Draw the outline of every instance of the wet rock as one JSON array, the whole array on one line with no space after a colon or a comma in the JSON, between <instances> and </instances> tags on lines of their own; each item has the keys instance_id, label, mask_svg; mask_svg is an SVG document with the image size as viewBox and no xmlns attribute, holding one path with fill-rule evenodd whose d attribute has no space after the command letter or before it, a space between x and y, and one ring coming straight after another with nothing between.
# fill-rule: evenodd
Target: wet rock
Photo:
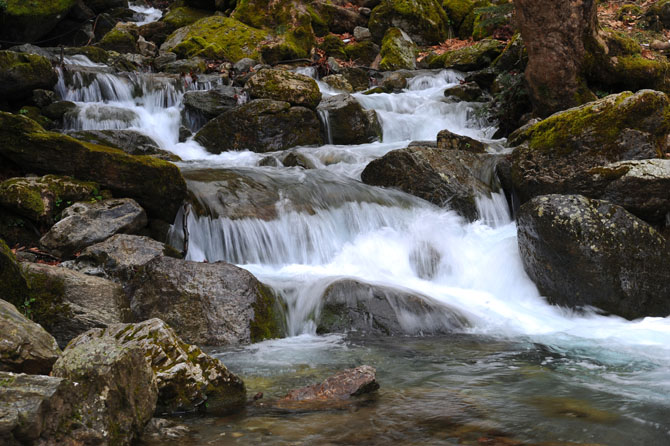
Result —
<instances>
[{"instance_id":1,"label":"wet rock","mask_svg":"<svg viewBox=\"0 0 670 446\"><path fill-rule=\"evenodd\" d=\"M78 409L81 423L98 434L101 445L129 445L134 439L139 437L154 413L158 395L156 380L152 370L144 356L144 352L141 347L124 345L110 337L91 339L84 343L75 342L65 350L54 366L52 374L56 377L65 378L75 383Z\"/></svg>"},{"instance_id":2,"label":"wet rock","mask_svg":"<svg viewBox=\"0 0 670 446\"><path fill-rule=\"evenodd\" d=\"M435 302L430 298L416 293L388 287L369 284L353 280L346 279L334 282L325 290L317 327L317 333L331 333L353 331L368 335L399 335L437 333L447 333L467 326L467 320L456 311Z\"/></svg>"},{"instance_id":3,"label":"wet rock","mask_svg":"<svg viewBox=\"0 0 670 446\"><path fill-rule=\"evenodd\" d=\"M35 89L32 93L32 101L38 108L43 108L55 102L56 100L56 95L53 91L41 89Z\"/></svg>"},{"instance_id":4,"label":"wet rock","mask_svg":"<svg viewBox=\"0 0 670 446\"><path fill-rule=\"evenodd\" d=\"M347 94L341 94L328 97L321 101L317 109L323 119L327 119L330 130L330 135L334 144L361 144L368 143L381 138L381 128L375 110L364 110L360 104L351 96Z\"/></svg>"},{"instance_id":5,"label":"wet rock","mask_svg":"<svg viewBox=\"0 0 670 446\"><path fill-rule=\"evenodd\" d=\"M488 67L501 53L506 46L499 41L491 39L485 39L473 45L448 52L443 54L429 59L428 62L430 68L445 68L463 71L476 71Z\"/></svg>"},{"instance_id":6,"label":"wet rock","mask_svg":"<svg viewBox=\"0 0 670 446\"><path fill-rule=\"evenodd\" d=\"M84 345L96 339L107 339L129 348L140 347L156 378L158 397L155 414L171 414L198 410L213 415L221 416L241 408L246 402L246 391L243 381L232 373L218 360L207 355L197 346L184 343L169 326L159 319L152 319L136 324L116 324L103 329L90 330L72 341L68 348Z\"/></svg>"},{"instance_id":7,"label":"wet rock","mask_svg":"<svg viewBox=\"0 0 670 446\"><path fill-rule=\"evenodd\" d=\"M152 418L148 424L146 425L140 441L145 443L152 442L159 442L163 443L184 437L189 434L190 430L187 426L165 418Z\"/></svg>"},{"instance_id":8,"label":"wet rock","mask_svg":"<svg viewBox=\"0 0 670 446\"><path fill-rule=\"evenodd\" d=\"M130 321L129 301L120 285L105 279L84 274L64 268L34 263L22 263L31 282L31 295L41 302L34 304L33 317L45 327L56 339L61 347L65 347L70 340L93 327L105 327L112 324Z\"/></svg>"},{"instance_id":9,"label":"wet rock","mask_svg":"<svg viewBox=\"0 0 670 446\"><path fill-rule=\"evenodd\" d=\"M382 42L381 51L381 60L379 68L386 71L393 71L403 69L411 70L416 69L416 56L418 49L410 37L403 31L397 28L390 28L385 34Z\"/></svg>"},{"instance_id":10,"label":"wet rock","mask_svg":"<svg viewBox=\"0 0 670 446\"><path fill-rule=\"evenodd\" d=\"M132 156L113 148L86 143L64 135L46 131L34 122L22 116L0 112L0 155L10 160L27 170L73 176L82 180L94 180L103 187L111 189L115 194L136 199L148 212L152 216L168 221L172 221L186 193L185 183L177 167L171 163L151 157Z\"/></svg>"},{"instance_id":11,"label":"wet rock","mask_svg":"<svg viewBox=\"0 0 670 446\"><path fill-rule=\"evenodd\" d=\"M476 153L486 153L486 145L481 142L467 136L455 134L446 129L439 132L437 136L437 148L443 150L458 150Z\"/></svg>"},{"instance_id":12,"label":"wet rock","mask_svg":"<svg viewBox=\"0 0 670 446\"><path fill-rule=\"evenodd\" d=\"M448 206L471 221L478 217L476 198L479 194L490 194L492 164L494 159L493 155L473 153L469 151L457 150L443 150L424 145L419 145L392 151L368 164L362 173L362 181L367 184L376 186L395 187L439 206Z\"/></svg>"},{"instance_id":13,"label":"wet rock","mask_svg":"<svg viewBox=\"0 0 670 446\"><path fill-rule=\"evenodd\" d=\"M206 122L216 117L222 113L237 106L243 92L241 88L226 86L222 86L218 88L204 91L189 91L184 94L184 104L187 118L195 120L203 120L201 125L196 126L197 129L201 128Z\"/></svg>"},{"instance_id":14,"label":"wet rock","mask_svg":"<svg viewBox=\"0 0 670 446\"><path fill-rule=\"evenodd\" d=\"M54 338L39 325L31 321L18 311L14 305L0 299L0 371L35 374L48 374L61 352Z\"/></svg>"},{"instance_id":15,"label":"wet rock","mask_svg":"<svg viewBox=\"0 0 670 446\"><path fill-rule=\"evenodd\" d=\"M312 161L307 157L303 154L298 152L289 152L282 158L281 163L286 167L299 167L303 169L312 169L316 167Z\"/></svg>"},{"instance_id":16,"label":"wet rock","mask_svg":"<svg viewBox=\"0 0 670 446\"><path fill-rule=\"evenodd\" d=\"M43 177L12 178L0 183L0 205L18 214L37 222L52 224L55 216L70 202L94 198L100 192L97 183L80 181L67 177L62 177L54 175L47 175Z\"/></svg>"},{"instance_id":17,"label":"wet rock","mask_svg":"<svg viewBox=\"0 0 670 446\"><path fill-rule=\"evenodd\" d=\"M315 112L305 107L291 107L289 103L265 99L258 99L228 111L207 123L196 135L195 140L204 146L209 152L216 153L232 150L249 150L260 153L281 150L296 146L309 145L323 145L323 138L319 121Z\"/></svg>"},{"instance_id":18,"label":"wet rock","mask_svg":"<svg viewBox=\"0 0 670 446\"><path fill-rule=\"evenodd\" d=\"M45 89L50 90L57 83L57 76L50 63L46 58L35 54L18 53L10 51L0 51L0 97L12 100L18 100L30 98L34 89Z\"/></svg>"},{"instance_id":19,"label":"wet rock","mask_svg":"<svg viewBox=\"0 0 670 446\"><path fill-rule=\"evenodd\" d=\"M82 131L68 132L68 135L80 140L101 145L119 149L131 155L147 155L166 160L175 161L181 161L178 156L170 152L161 149L155 141L149 137L135 130L84 130Z\"/></svg>"},{"instance_id":20,"label":"wet rock","mask_svg":"<svg viewBox=\"0 0 670 446\"><path fill-rule=\"evenodd\" d=\"M351 369L346 369L328 378L321 383L315 385L293 390L286 395L280 402L280 404L284 402L323 402L343 400L373 392L380 388L376 380L376 369L370 366L364 365Z\"/></svg>"},{"instance_id":21,"label":"wet rock","mask_svg":"<svg viewBox=\"0 0 670 446\"><path fill-rule=\"evenodd\" d=\"M379 42L389 28L395 27L405 31L417 45L432 45L446 40L448 33L448 27L449 19L437 0L412 0L408 2L401 0L382 0L380 4L372 10L368 25L374 39Z\"/></svg>"},{"instance_id":22,"label":"wet rock","mask_svg":"<svg viewBox=\"0 0 670 446\"><path fill-rule=\"evenodd\" d=\"M647 90L634 93L626 92L610 96L588 104L558 113L517 133L511 141L512 145L519 145L511 155L511 172L505 180L517 193L522 203L537 195L557 193L579 194L594 198L600 197L602 193L603 176L596 176L598 168L620 161L649 159L659 157L667 151L666 139L670 131L670 124L665 117L670 108L670 104L665 93Z\"/></svg>"},{"instance_id":23,"label":"wet rock","mask_svg":"<svg viewBox=\"0 0 670 446\"><path fill-rule=\"evenodd\" d=\"M485 101L485 95L481 88L474 82L468 82L453 87L447 88L444 93L444 96L448 98L453 98L460 101L473 102L481 102Z\"/></svg>"},{"instance_id":24,"label":"wet rock","mask_svg":"<svg viewBox=\"0 0 670 446\"><path fill-rule=\"evenodd\" d=\"M380 85L382 89L386 92L390 93L399 92L406 88L408 84L407 81L407 75L401 72L394 72L384 76L382 80Z\"/></svg>"},{"instance_id":25,"label":"wet rock","mask_svg":"<svg viewBox=\"0 0 670 446\"><path fill-rule=\"evenodd\" d=\"M72 102L68 101L57 101L45 107L41 110L44 115L45 116L55 121L61 121L66 114L72 114L76 113L77 105Z\"/></svg>"},{"instance_id":26,"label":"wet rock","mask_svg":"<svg viewBox=\"0 0 670 446\"><path fill-rule=\"evenodd\" d=\"M355 92L367 90L370 86L370 78L369 73L365 70L361 68L355 67L350 68L348 67L344 67L339 70L339 74L341 74L353 88Z\"/></svg>"},{"instance_id":27,"label":"wet rock","mask_svg":"<svg viewBox=\"0 0 670 446\"><path fill-rule=\"evenodd\" d=\"M88 246L103 241L117 233L134 233L147 226L147 219L145 211L132 199L108 199L97 203L78 202L65 209L61 214L62 218L43 236L40 242L44 247L62 257L68 257Z\"/></svg>"},{"instance_id":28,"label":"wet rock","mask_svg":"<svg viewBox=\"0 0 670 446\"><path fill-rule=\"evenodd\" d=\"M334 75L329 75L322 78L321 80L327 84L331 87L335 89L349 93L353 93L354 91L353 87L349 83L343 75L339 74L332 74Z\"/></svg>"},{"instance_id":29,"label":"wet rock","mask_svg":"<svg viewBox=\"0 0 670 446\"><path fill-rule=\"evenodd\" d=\"M0 39L13 42L34 42L47 35L60 21L64 19L77 0L64 0L53 2L41 2L29 3L14 1L5 2L5 6L0 13L3 25L0 30Z\"/></svg>"},{"instance_id":30,"label":"wet rock","mask_svg":"<svg viewBox=\"0 0 670 446\"><path fill-rule=\"evenodd\" d=\"M577 195L547 195L534 198L521 206L518 219L518 243L525 269L540 291L552 303L573 308L593 306L609 313L632 319L648 316L666 317L670 312L670 288L664 268L650 268L649 265L666 265L670 258L670 252L667 240L649 225L630 214L621 207L602 200L593 200Z\"/></svg>"},{"instance_id":31,"label":"wet rock","mask_svg":"<svg viewBox=\"0 0 670 446\"><path fill-rule=\"evenodd\" d=\"M294 106L302 106L310 108L316 108L321 99L321 94L315 80L307 76L283 70L269 69L263 69L250 78L245 85L245 89L249 94L251 99L271 99L277 101L287 102Z\"/></svg>"},{"instance_id":32,"label":"wet rock","mask_svg":"<svg viewBox=\"0 0 670 446\"><path fill-rule=\"evenodd\" d=\"M135 277L132 283L131 308L136 319L141 320L157 317L165 321L187 342L203 345L232 345L248 343L281 336L281 324L276 297L250 273L233 265L221 262L213 263L202 263L180 260L168 257L161 257L148 262Z\"/></svg>"}]
</instances>

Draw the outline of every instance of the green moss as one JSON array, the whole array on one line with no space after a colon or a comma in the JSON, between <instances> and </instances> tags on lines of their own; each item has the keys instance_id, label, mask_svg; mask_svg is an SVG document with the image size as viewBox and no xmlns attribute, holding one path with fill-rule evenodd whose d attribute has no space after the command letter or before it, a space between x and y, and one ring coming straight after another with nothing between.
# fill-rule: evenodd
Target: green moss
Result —
<instances>
[{"instance_id":1,"label":"green moss","mask_svg":"<svg viewBox=\"0 0 670 446\"><path fill-rule=\"evenodd\" d=\"M416 66L416 56L419 50L414 43L405 39L404 33L399 28L390 28L386 33L382 42L380 69L387 71L391 71L403 69L414 69Z\"/></svg>"},{"instance_id":2,"label":"green moss","mask_svg":"<svg viewBox=\"0 0 670 446\"><path fill-rule=\"evenodd\" d=\"M14 305L18 308L29 298L29 288L25 278L19 266L13 253L4 241L0 238L0 293L2 293L2 299L6 300Z\"/></svg>"},{"instance_id":3,"label":"green moss","mask_svg":"<svg viewBox=\"0 0 670 446\"><path fill-rule=\"evenodd\" d=\"M340 39L340 38L332 34L328 34L330 35L325 36L323 43L319 44L319 48L326 52L326 56L333 57L340 59L346 59L347 57L345 50L345 45Z\"/></svg>"},{"instance_id":4,"label":"green moss","mask_svg":"<svg viewBox=\"0 0 670 446\"><path fill-rule=\"evenodd\" d=\"M76 0L60 0L38 1L16 0L6 0L7 5L6 12L11 15L37 17L67 11L76 3Z\"/></svg>"},{"instance_id":5,"label":"green moss","mask_svg":"<svg viewBox=\"0 0 670 446\"><path fill-rule=\"evenodd\" d=\"M472 71L484 68L490 65L501 53L504 48L504 44L496 40L490 39L486 39L478 42L474 45L447 52L441 55L429 58L428 63L430 68L449 68L464 71Z\"/></svg>"},{"instance_id":6,"label":"green moss","mask_svg":"<svg viewBox=\"0 0 670 446\"><path fill-rule=\"evenodd\" d=\"M603 32L605 42L609 50L609 56L615 56L632 55L641 53L641 48L639 44L624 33L612 30L604 29Z\"/></svg>"},{"instance_id":7,"label":"green moss","mask_svg":"<svg viewBox=\"0 0 670 446\"><path fill-rule=\"evenodd\" d=\"M476 7L473 11L474 17L473 21L472 36L476 41L491 36L494 32L497 29L511 24L514 8L513 2L500 3L482 7Z\"/></svg>"},{"instance_id":8,"label":"green moss","mask_svg":"<svg viewBox=\"0 0 670 446\"><path fill-rule=\"evenodd\" d=\"M614 67L615 76L614 85L635 90L650 88L666 92L670 92L670 64L664 60L650 60L645 58L640 55L627 56L619 57Z\"/></svg>"},{"instance_id":9,"label":"green moss","mask_svg":"<svg viewBox=\"0 0 670 446\"><path fill-rule=\"evenodd\" d=\"M65 302L65 289L64 280L44 274L29 271L26 275L30 287L29 296L19 308L23 311L26 316L43 326L49 332L58 322L71 316L71 310Z\"/></svg>"},{"instance_id":10,"label":"green moss","mask_svg":"<svg viewBox=\"0 0 670 446\"><path fill-rule=\"evenodd\" d=\"M283 312L279 303L278 299L270 289L263 284L259 284L257 289L259 298L251 305L254 311L254 317L250 324L250 335L252 343L259 342L263 340L281 337L285 332L282 322L283 318Z\"/></svg>"},{"instance_id":11,"label":"green moss","mask_svg":"<svg viewBox=\"0 0 670 446\"><path fill-rule=\"evenodd\" d=\"M637 18L642 15L644 11L641 7L635 4L628 3L621 6L617 12L617 19L623 21L628 21L633 20Z\"/></svg>"},{"instance_id":12,"label":"green moss","mask_svg":"<svg viewBox=\"0 0 670 446\"><path fill-rule=\"evenodd\" d=\"M170 26L172 30L193 24L199 20L209 16L210 12L188 7L179 7L171 9L171 10L160 20Z\"/></svg>"},{"instance_id":13,"label":"green moss","mask_svg":"<svg viewBox=\"0 0 670 446\"><path fill-rule=\"evenodd\" d=\"M106 50L113 50L122 53L131 53L137 50L136 42L137 44L137 38L130 32L119 27L115 27L104 36L97 44L97 46Z\"/></svg>"},{"instance_id":14,"label":"green moss","mask_svg":"<svg viewBox=\"0 0 670 446\"><path fill-rule=\"evenodd\" d=\"M346 59L353 60L362 65L371 65L378 55L379 47L371 41L365 41L361 42L346 45L344 49L346 54Z\"/></svg>"},{"instance_id":15,"label":"green moss","mask_svg":"<svg viewBox=\"0 0 670 446\"><path fill-rule=\"evenodd\" d=\"M224 59L234 62L246 57L256 59L258 55L257 48L261 41L265 40L266 33L258 29L253 28L232 18L220 16L212 16L200 20L189 26L187 34L181 43L170 49L181 58L200 57L211 59ZM173 37L169 36L168 41Z\"/></svg>"},{"instance_id":16,"label":"green moss","mask_svg":"<svg viewBox=\"0 0 670 446\"><path fill-rule=\"evenodd\" d=\"M77 54L81 54L89 58L92 62L101 63L107 63L109 56L108 52L100 47L92 46L86 46L82 47L76 48L71 48L65 51L67 54L72 55Z\"/></svg>"},{"instance_id":17,"label":"green moss","mask_svg":"<svg viewBox=\"0 0 670 446\"><path fill-rule=\"evenodd\" d=\"M455 31L457 31L464 20L474 9L474 1L470 0L444 0L442 4L443 7L446 12Z\"/></svg>"},{"instance_id":18,"label":"green moss","mask_svg":"<svg viewBox=\"0 0 670 446\"><path fill-rule=\"evenodd\" d=\"M0 184L0 201L4 203L14 203L16 207L22 210L30 216L41 216L45 214L45 208L40 191L35 188L27 187L26 182L20 178L15 178L6 181Z\"/></svg>"},{"instance_id":19,"label":"green moss","mask_svg":"<svg viewBox=\"0 0 670 446\"><path fill-rule=\"evenodd\" d=\"M368 25L373 37L380 42L387 30L392 27L401 27L419 45L436 44L446 39L448 35L449 18L437 0L384 0L373 9Z\"/></svg>"}]
</instances>

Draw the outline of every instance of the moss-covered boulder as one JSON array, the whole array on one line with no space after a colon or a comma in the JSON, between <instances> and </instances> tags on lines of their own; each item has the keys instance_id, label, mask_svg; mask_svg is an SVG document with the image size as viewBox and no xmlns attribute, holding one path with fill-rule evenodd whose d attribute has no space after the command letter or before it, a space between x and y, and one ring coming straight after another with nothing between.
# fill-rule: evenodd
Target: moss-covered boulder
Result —
<instances>
[{"instance_id":1,"label":"moss-covered boulder","mask_svg":"<svg viewBox=\"0 0 670 446\"><path fill-rule=\"evenodd\" d=\"M392 151L368 164L362 173L361 178L364 183L371 185L397 188L431 202L436 205L449 207L470 220L478 219L476 199L480 194L491 194L490 169L486 168L490 165L492 155L462 150L445 150L427 145L412 145L407 148Z\"/></svg>"},{"instance_id":2,"label":"moss-covered boulder","mask_svg":"<svg viewBox=\"0 0 670 446\"><path fill-rule=\"evenodd\" d=\"M316 20L324 22L330 32L341 34L348 33L353 34L354 29L358 26L363 27L367 25L368 20L360 12L353 8L342 5L335 2L323 1L315 1L312 4L317 16ZM319 29L317 24L315 31Z\"/></svg>"},{"instance_id":3,"label":"moss-covered boulder","mask_svg":"<svg viewBox=\"0 0 670 446\"><path fill-rule=\"evenodd\" d=\"M270 290L247 271L225 262L209 263L193 262L167 257L160 257L149 262L139 271L131 284L132 293L131 308L136 319L143 320L157 317L168 323L183 340L200 345L237 345L279 337L283 334L282 316L278 299Z\"/></svg>"},{"instance_id":4,"label":"moss-covered boulder","mask_svg":"<svg viewBox=\"0 0 670 446\"><path fill-rule=\"evenodd\" d=\"M472 38L479 40L494 35L497 30L506 28L511 30L513 25L514 5L512 1L500 1L490 5L476 8L470 13L473 15L472 32Z\"/></svg>"},{"instance_id":5,"label":"moss-covered boulder","mask_svg":"<svg viewBox=\"0 0 670 446\"><path fill-rule=\"evenodd\" d=\"M130 445L134 439L139 437L155 411L158 394L156 380L152 370L145 358L143 349L138 346L126 346L112 337L90 339L84 343L75 343L64 350L63 354L55 364L52 372L53 376L67 379L76 384L74 394L77 399L77 411L80 423L97 433L98 444L111 446L120 445Z\"/></svg>"},{"instance_id":6,"label":"moss-covered boulder","mask_svg":"<svg viewBox=\"0 0 670 446\"><path fill-rule=\"evenodd\" d=\"M10 51L0 51L0 97L7 99L21 99L31 97L33 89L45 89L50 90L57 83L57 77L56 73L48 59L44 57L34 54L18 53Z\"/></svg>"},{"instance_id":7,"label":"moss-covered boulder","mask_svg":"<svg viewBox=\"0 0 670 446\"><path fill-rule=\"evenodd\" d=\"M670 312L670 283L667 279L667 270L661 265L667 265L670 260L670 252L667 240L649 225L630 214L622 208L605 201L593 200L577 195L548 195L536 197L521 207L518 219L518 243L525 269L540 291L554 304L572 307L594 306L609 313L632 319L648 316L666 317Z\"/></svg>"},{"instance_id":8,"label":"moss-covered boulder","mask_svg":"<svg viewBox=\"0 0 670 446\"><path fill-rule=\"evenodd\" d=\"M40 374L49 374L53 365L56 361L61 352L53 336L46 332L43 327L30 320L20 313L15 306L4 300L0 299L0 371L7 371L19 373Z\"/></svg>"},{"instance_id":9,"label":"moss-covered boulder","mask_svg":"<svg viewBox=\"0 0 670 446\"><path fill-rule=\"evenodd\" d=\"M380 46L370 40L365 41L357 42L347 44L344 48L345 58L346 59L352 60L358 64L364 66L371 66L374 62L380 52Z\"/></svg>"},{"instance_id":10,"label":"moss-covered boulder","mask_svg":"<svg viewBox=\"0 0 670 446\"><path fill-rule=\"evenodd\" d=\"M204 10L187 7L175 7L177 8L172 8L162 17L160 21L166 24L170 30L172 32L177 29L190 25L198 21L211 15L211 13Z\"/></svg>"},{"instance_id":11,"label":"moss-covered boulder","mask_svg":"<svg viewBox=\"0 0 670 446\"><path fill-rule=\"evenodd\" d=\"M232 150L249 150L260 153L287 149L296 146L322 145L324 141L319 120L316 114L313 110L303 107L291 107L289 103L265 99L256 99L234 109L228 110L207 123L196 135L195 140L204 146L209 152L216 153Z\"/></svg>"},{"instance_id":12,"label":"moss-covered boulder","mask_svg":"<svg viewBox=\"0 0 670 446\"><path fill-rule=\"evenodd\" d=\"M433 45L445 40L448 36L448 29L449 19L440 4L437 0L382 0L380 4L373 9L369 22L369 28L373 37L377 42L381 42L387 30L393 26L406 32L414 42L420 45Z\"/></svg>"},{"instance_id":13,"label":"moss-covered boulder","mask_svg":"<svg viewBox=\"0 0 670 446\"><path fill-rule=\"evenodd\" d=\"M103 37L96 45L101 48L108 51L115 51L119 53L134 53L138 52L138 40L139 34L136 25L119 23L111 30L103 36Z\"/></svg>"},{"instance_id":14,"label":"moss-covered boulder","mask_svg":"<svg viewBox=\"0 0 670 446\"><path fill-rule=\"evenodd\" d=\"M157 142L139 131L126 129L120 130L84 130L71 132L67 132L68 135L80 140L96 144L119 149L131 155L147 155L170 161L178 161L182 160L176 154L160 149Z\"/></svg>"},{"instance_id":15,"label":"moss-covered boulder","mask_svg":"<svg viewBox=\"0 0 670 446\"><path fill-rule=\"evenodd\" d=\"M165 322L155 318L136 324L116 324L103 329L90 330L72 341L69 348L79 344L84 344L94 339L109 338L124 346L141 348L156 378L158 393L156 414L170 414L197 410L211 415L222 416L239 409L246 403L246 392L244 382L230 371L218 360L209 356L196 346L185 344Z\"/></svg>"},{"instance_id":16,"label":"moss-covered boulder","mask_svg":"<svg viewBox=\"0 0 670 446\"><path fill-rule=\"evenodd\" d=\"M287 102L294 106L303 106L314 109L319 103L321 99L321 93L315 80L305 75L299 74L284 70L270 69L263 69L251 77L246 83L245 88L251 99L271 99L277 101Z\"/></svg>"},{"instance_id":17,"label":"moss-covered boulder","mask_svg":"<svg viewBox=\"0 0 670 446\"><path fill-rule=\"evenodd\" d=\"M410 37L403 31L397 28L389 28L384 36L381 48L381 56L380 69L387 71L393 71L403 69L409 69L411 70L416 68L416 57L418 53L418 49Z\"/></svg>"},{"instance_id":18,"label":"moss-covered boulder","mask_svg":"<svg viewBox=\"0 0 670 446\"><path fill-rule=\"evenodd\" d=\"M18 214L26 217L36 222L51 224L58 213L70 203L94 198L99 193L99 187L96 183L80 181L69 177L63 177L55 175L48 175L41 177L13 178L0 183L0 205Z\"/></svg>"},{"instance_id":19,"label":"moss-covered boulder","mask_svg":"<svg viewBox=\"0 0 670 446\"><path fill-rule=\"evenodd\" d=\"M185 183L177 167L171 163L148 156L131 156L120 150L80 141L65 135L46 131L35 122L23 116L0 112L0 155L31 171L72 176L79 179L97 181L102 187L110 189L116 194L136 199L147 211L149 215L168 221L172 221L186 193Z\"/></svg>"},{"instance_id":20,"label":"moss-covered boulder","mask_svg":"<svg viewBox=\"0 0 670 446\"><path fill-rule=\"evenodd\" d=\"M48 34L60 21L64 19L75 4L77 0L28 1L22 0L4 0L5 7L0 9L0 39L12 42L22 41L27 42L33 42Z\"/></svg>"},{"instance_id":21,"label":"moss-covered boulder","mask_svg":"<svg viewBox=\"0 0 670 446\"><path fill-rule=\"evenodd\" d=\"M664 93L648 90L644 90L637 93L625 92L555 114L548 118L523 130L511 138L511 144L520 144L511 155L511 169L509 181L523 203L534 196L556 193L579 194L598 197L591 172L595 169L618 161L647 159L661 157L667 152L667 138L670 131L670 122L667 118L670 108L670 102Z\"/></svg>"},{"instance_id":22,"label":"moss-covered boulder","mask_svg":"<svg viewBox=\"0 0 670 446\"><path fill-rule=\"evenodd\" d=\"M181 58L202 57L208 59L224 59L234 62L244 58L258 59L258 46L267 36L267 32L249 26L233 18L221 16L211 16L200 20L188 26L179 29L172 33L161 47L162 51L171 51Z\"/></svg>"},{"instance_id":23,"label":"moss-covered boulder","mask_svg":"<svg viewBox=\"0 0 670 446\"><path fill-rule=\"evenodd\" d=\"M464 71L474 71L488 67L501 53L505 47L505 43L492 39L485 39L471 46L447 52L441 55L431 57L428 62L430 68L446 68Z\"/></svg>"},{"instance_id":24,"label":"moss-covered boulder","mask_svg":"<svg viewBox=\"0 0 670 446\"><path fill-rule=\"evenodd\" d=\"M9 302L20 308L28 298L29 294L29 288L25 278L16 260L16 257L4 241L0 238L0 298Z\"/></svg>"},{"instance_id":25,"label":"moss-covered boulder","mask_svg":"<svg viewBox=\"0 0 670 446\"><path fill-rule=\"evenodd\" d=\"M355 98L347 94L340 94L338 95L330 96L323 100L317 109L321 115L323 119L327 119L330 139L329 143L334 144L362 144L381 139L382 132L375 110L364 110Z\"/></svg>"},{"instance_id":26,"label":"moss-covered boulder","mask_svg":"<svg viewBox=\"0 0 670 446\"><path fill-rule=\"evenodd\" d=\"M653 3L644 14L644 20L649 28L659 31L663 29L670 29L670 0L660 0Z\"/></svg>"},{"instance_id":27,"label":"moss-covered boulder","mask_svg":"<svg viewBox=\"0 0 670 446\"><path fill-rule=\"evenodd\" d=\"M450 20L450 23L455 33L460 36L460 29L461 25L468 16L473 10L475 6L475 2L472 0L443 0L442 5Z\"/></svg>"}]
</instances>

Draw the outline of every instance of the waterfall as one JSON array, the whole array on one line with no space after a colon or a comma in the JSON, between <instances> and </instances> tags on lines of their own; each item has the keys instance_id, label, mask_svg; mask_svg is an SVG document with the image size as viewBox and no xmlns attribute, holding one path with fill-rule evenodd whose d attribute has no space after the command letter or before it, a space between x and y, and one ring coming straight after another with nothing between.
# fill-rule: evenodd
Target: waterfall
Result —
<instances>
[{"instance_id":1,"label":"waterfall","mask_svg":"<svg viewBox=\"0 0 670 446\"><path fill-rule=\"evenodd\" d=\"M326 140L327 144L333 144L333 140L331 127L329 117L329 111L324 109L319 109L318 111L319 117L324 127L326 136Z\"/></svg>"}]
</instances>

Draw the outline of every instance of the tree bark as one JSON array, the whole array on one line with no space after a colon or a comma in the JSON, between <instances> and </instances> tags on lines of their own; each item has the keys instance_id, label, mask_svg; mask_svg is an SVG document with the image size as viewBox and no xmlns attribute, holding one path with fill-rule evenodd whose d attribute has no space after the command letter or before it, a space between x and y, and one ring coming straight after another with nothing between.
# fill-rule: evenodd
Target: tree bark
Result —
<instances>
[{"instance_id":1,"label":"tree bark","mask_svg":"<svg viewBox=\"0 0 670 446\"><path fill-rule=\"evenodd\" d=\"M528 52L529 60L525 75L531 94L534 110L537 115L545 117L555 112L578 105L593 99L593 94L589 91L581 74L585 57L594 45L598 45L596 0L514 0L516 9L516 19Z\"/></svg>"}]
</instances>

